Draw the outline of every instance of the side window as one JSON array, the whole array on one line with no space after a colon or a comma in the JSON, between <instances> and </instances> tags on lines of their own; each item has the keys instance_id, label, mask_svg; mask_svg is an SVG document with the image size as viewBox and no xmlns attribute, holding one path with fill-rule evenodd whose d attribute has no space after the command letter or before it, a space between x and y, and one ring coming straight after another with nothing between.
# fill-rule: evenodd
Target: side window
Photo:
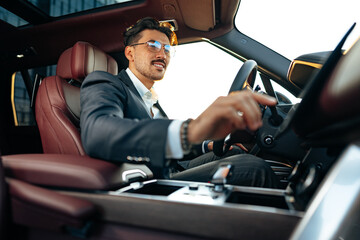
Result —
<instances>
[{"instance_id":1,"label":"side window","mask_svg":"<svg viewBox=\"0 0 360 240\"><path fill-rule=\"evenodd\" d=\"M17 72L13 74L12 81L12 99L11 99L13 109L14 119L15 126L24 126L35 125L35 120L34 115L30 107L30 99L24 82L20 72Z\"/></svg>"},{"instance_id":2,"label":"side window","mask_svg":"<svg viewBox=\"0 0 360 240\"><path fill-rule=\"evenodd\" d=\"M243 62L220 49L206 42L198 42L177 46L175 55L168 66L164 79L155 83L154 87L159 96L159 102L169 117L175 119L195 118L209 106L217 97L227 95L231 85L235 77Z\"/></svg>"},{"instance_id":3,"label":"side window","mask_svg":"<svg viewBox=\"0 0 360 240\"><path fill-rule=\"evenodd\" d=\"M32 93L32 89L26 89L25 79L20 71L14 73L12 77L11 94L11 101L13 110L14 122L14 126L31 126L35 125L35 118L33 110L31 107L31 93L29 96L29 92ZM51 65L53 66L49 66L31 69L28 70L29 76L28 75L29 86L33 87L34 81L37 75L41 77L50 76L55 74L56 69L56 65Z\"/></svg>"}]
</instances>

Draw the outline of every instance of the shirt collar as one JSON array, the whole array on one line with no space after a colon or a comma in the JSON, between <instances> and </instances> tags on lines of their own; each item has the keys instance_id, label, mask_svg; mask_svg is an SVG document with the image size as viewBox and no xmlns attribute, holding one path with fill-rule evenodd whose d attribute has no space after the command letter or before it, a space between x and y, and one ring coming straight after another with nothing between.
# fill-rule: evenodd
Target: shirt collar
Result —
<instances>
[{"instance_id":1,"label":"shirt collar","mask_svg":"<svg viewBox=\"0 0 360 240\"><path fill-rule=\"evenodd\" d=\"M151 90L147 89L143 83L137 78L129 68L127 68L126 71L138 92L142 98L142 99L151 100L153 105L154 104L158 101L158 96L152 86Z\"/></svg>"}]
</instances>

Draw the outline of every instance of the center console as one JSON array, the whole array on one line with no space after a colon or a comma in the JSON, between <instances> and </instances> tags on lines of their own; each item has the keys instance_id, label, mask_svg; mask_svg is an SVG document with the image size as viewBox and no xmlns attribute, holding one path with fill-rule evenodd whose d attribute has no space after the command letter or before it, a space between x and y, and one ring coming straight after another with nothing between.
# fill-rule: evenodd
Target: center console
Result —
<instances>
[{"instance_id":1,"label":"center console","mask_svg":"<svg viewBox=\"0 0 360 240\"><path fill-rule=\"evenodd\" d=\"M288 239L296 225L303 218L304 212L295 209L291 200L285 190L235 186L226 184L226 175L231 172L231 166L225 164L215 173L211 183L156 179L132 183L127 186L114 191L101 191L94 193L63 192L67 194L88 200L101 208L102 217L105 221L152 229L161 229L162 231L175 232L190 236L196 236L207 239L237 239L241 238L248 239Z\"/></svg>"},{"instance_id":2,"label":"center console","mask_svg":"<svg viewBox=\"0 0 360 240\"><path fill-rule=\"evenodd\" d=\"M24 226L36 226L36 228L63 229L63 225L83 229L96 218L96 226L114 226L110 232L101 229L99 234L122 234L130 229L132 234L147 231L153 236L159 237L166 233L166 237L156 239L310 239L320 234L328 239L336 239L340 236L351 236L343 239L358 239L359 235L360 218L357 214L360 210L360 183L358 175L360 150L360 144L351 145L340 156L321 149L311 150L301 163L297 164L290 177L286 190L235 186L226 184L226 178L231 172L231 165L222 165L209 183L146 178L132 183L125 183L124 172L134 173L132 167L138 168L139 166L127 166L124 170L106 162L85 157L58 155L23 155L3 156L3 162L8 178L19 179L18 183L8 179L12 204L13 221ZM145 174L148 169L141 169Z\"/></svg>"}]
</instances>

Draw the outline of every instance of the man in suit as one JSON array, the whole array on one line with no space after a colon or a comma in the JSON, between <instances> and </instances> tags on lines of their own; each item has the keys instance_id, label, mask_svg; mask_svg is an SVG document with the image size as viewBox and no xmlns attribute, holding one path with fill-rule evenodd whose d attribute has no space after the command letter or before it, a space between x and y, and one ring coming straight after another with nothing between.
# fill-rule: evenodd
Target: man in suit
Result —
<instances>
[{"instance_id":1,"label":"man in suit","mask_svg":"<svg viewBox=\"0 0 360 240\"><path fill-rule=\"evenodd\" d=\"M83 145L86 152L90 156L116 162L127 162L148 164L158 178L173 158L180 160L189 155L193 149L207 139L222 139L235 130L248 128L254 131L262 125L262 117L258 104L269 105L276 105L276 100L270 97L248 91L244 91L225 97L219 98L212 104L196 119L189 119L185 121L168 119L157 102L157 98L152 88L155 82L162 79L172 56L173 46L176 42L176 35L168 26L164 26L153 18L143 18L124 33L125 55L129 62L129 67L115 76L105 72L97 71L88 75L81 87L81 136ZM231 163L234 167L234 171L228 182L232 184L265 187L276 187L277 178L265 161L254 156L245 154L235 155L218 160L214 158L212 153L208 153L193 160L188 161L184 166L185 170L171 174L170 178L185 180L208 181L221 163Z\"/></svg>"}]
</instances>

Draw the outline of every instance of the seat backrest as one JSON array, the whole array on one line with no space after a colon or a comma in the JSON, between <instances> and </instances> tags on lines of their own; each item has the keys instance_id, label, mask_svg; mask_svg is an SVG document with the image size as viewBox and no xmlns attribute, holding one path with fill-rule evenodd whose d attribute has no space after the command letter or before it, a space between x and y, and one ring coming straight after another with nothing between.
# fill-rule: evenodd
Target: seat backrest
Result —
<instances>
[{"instance_id":1,"label":"seat backrest","mask_svg":"<svg viewBox=\"0 0 360 240\"><path fill-rule=\"evenodd\" d=\"M35 109L36 119L40 133L44 153L50 153L73 154L86 155L81 143L79 127L80 117L80 90L79 86L88 74L96 70L105 71L114 74L118 74L118 67L116 61L110 56L101 50L90 44L85 42L77 42L74 46L64 51L59 58L56 71L56 75L44 78L39 87L36 98ZM70 80L76 81L77 85L69 84Z\"/></svg>"},{"instance_id":2,"label":"seat backrest","mask_svg":"<svg viewBox=\"0 0 360 240\"><path fill-rule=\"evenodd\" d=\"M7 234L9 214L8 195L8 190L5 181L5 176L2 162L1 153L0 151L0 239L7 239Z\"/></svg>"}]
</instances>

